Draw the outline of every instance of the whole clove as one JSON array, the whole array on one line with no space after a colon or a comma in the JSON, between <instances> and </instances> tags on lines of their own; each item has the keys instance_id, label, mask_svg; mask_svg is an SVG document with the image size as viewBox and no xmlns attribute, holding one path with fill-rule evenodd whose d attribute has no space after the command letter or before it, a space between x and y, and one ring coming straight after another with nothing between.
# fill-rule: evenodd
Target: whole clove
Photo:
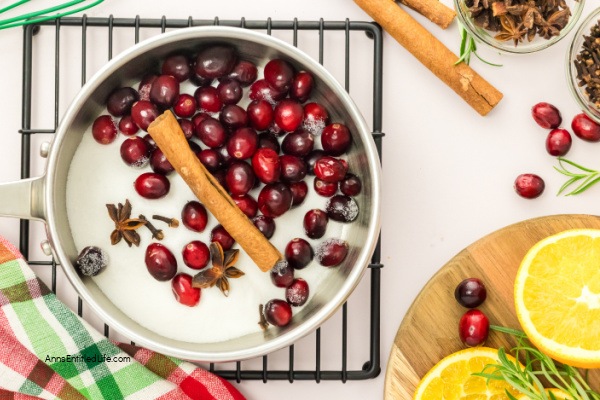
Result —
<instances>
[{"instance_id":1,"label":"whole clove","mask_svg":"<svg viewBox=\"0 0 600 400\"><path fill-rule=\"evenodd\" d=\"M157 240L159 240L159 241L164 239L164 234L162 230L156 228L151 222L147 220L145 216L140 214L138 218L143 221L145 221L145 226L149 229L152 234L152 237Z\"/></svg>"},{"instance_id":2,"label":"whole clove","mask_svg":"<svg viewBox=\"0 0 600 400\"><path fill-rule=\"evenodd\" d=\"M179 220L175 218L170 218L158 215L153 215L152 218L153 219L161 221L167 223L169 227L173 228L177 228L179 225Z\"/></svg>"},{"instance_id":3,"label":"whole clove","mask_svg":"<svg viewBox=\"0 0 600 400\"><path fill-rule=\"evenodd\" d=\"M591 28L589 36L584 36L584 40L580 51L573 62L576 69L578 85L583 88L590 102L594 104L596 108L600 108L600 20Z\"/></svg>"}]
</instances>

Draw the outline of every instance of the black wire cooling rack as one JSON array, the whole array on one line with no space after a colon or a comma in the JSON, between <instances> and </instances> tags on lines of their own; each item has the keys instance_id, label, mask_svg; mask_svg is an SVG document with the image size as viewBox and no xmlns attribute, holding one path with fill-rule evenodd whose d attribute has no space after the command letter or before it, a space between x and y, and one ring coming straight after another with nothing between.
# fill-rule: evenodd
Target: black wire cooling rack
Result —
<instances>
[{"instance_id":1,"label":"black wire cooling rack","mask_svg":"<svg viewBox=\"0 0 600 400\"><path fill-rule=\"evenodd\" d=\"M59 121L59 100L61 88L60 76L61 60L61 27L71 27L80 28L81 42L81 84L85 84L87 72L86 60L88 56L88 35L91 30L103 30L108 40L108 59L113 57L114 29L131 29L136 43L140 41L140 28L158 28L157 33L170 29L211 25L223 25L263 31L270 35L274 31L292 32L292 44L297 47L299 31L313 31L318 33L318 60L322 65L324 61L324 38L327 31L344 31L344 83L347 91L351 85L350 67L351 32L364 32L372 41L373 48L372 69L373 79L372 102L372 132L380 157L382 141L382 31L378 25L370 22L346 21L300 21L296 19L288 21L266 20L220 20L216 18L211 20L177 19L114 18L89 18L84 15L80 18L70 17L24 27L23 50L22 113L21 142L21 179L29 178L32 163L31 150L32 134L54 134ZM339 369L321 369L322 352L328 351L321 344L321 327L314 332L316 354L314 368L308 369L295 369L295 357L301 358L304 353L297 354L293 344L289 348L289 363L287 369L269 369L268 355L262 357L262 368L245 369L239 361L235 363L235 369L221 369L218 364L210 364L209 369L224 378L237 381L246 380L305 380L337 380L341 381L370 379L378 376L381 370L380 359L380 292L381 280L380 239L369 266L370 273L363 279L370 279L370 304L368 348L369 358L360 366L353 368L348 366L348 330L349 308L347 303L342 307L341 348L341 361ZM42 30L54 29L54 127L45 129L32 128L32 100L34 87L33 68L36 55L36 35ZM29 259L30 230L29 220L20 220L20 252ZM56 293L57 283L57 261L53 260L29 260L31 265L46 265L52 269L50 287ZM83 316L82 300L78 299L78 315ZM109 327L104 324L104 335L109 336ZM75 75L70 79L79 79Z\"/></svg>"}]
</instances>

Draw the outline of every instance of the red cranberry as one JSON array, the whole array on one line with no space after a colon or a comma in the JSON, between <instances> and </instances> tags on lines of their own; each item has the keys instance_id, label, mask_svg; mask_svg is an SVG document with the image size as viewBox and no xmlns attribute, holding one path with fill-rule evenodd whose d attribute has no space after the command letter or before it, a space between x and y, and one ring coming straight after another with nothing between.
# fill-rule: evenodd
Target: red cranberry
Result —
<instances>
[{"instance_id":1,"label":"red cranberry","mask_svg":"<svg viewBox=\"0 0 600 400\"><path fill-rule=\"evenodd\" d=\"M168 57L163 62L161 71L163 75L170 75L174 77L178 82L182 82L190 78L192 74L191 63L187 56L180 54L176 54Z\"/></svg>"},{"instance_id":2,"label":"red cranberry","mask_svg":"<svg viewBox=\"0 0 600 400\"><path fill-rule=\"evenodd\" d=\"M267 130L272 123L274 118L274 114L273 109L270 103L264 100L255 100L250 103L247 108L247 113L250 125L255 129L260 131Z\"/></svg>"},{"instance_id":3,"label":"red cranberry","mask_svg":"<svg viewBox=\"0 0 600 400\"><path fill-rule=\"evenodd\" d=\"M559 110L554 106L548 103L544 102L540 102L532 107L532 115L537 124L543 128L550 129L554 129L561 125L562 119Z\"/></svg>"},{"instance_id":4,"label":"red cranberry","mask_svg":"<svg viewBox=\"0 0 600 400\"><path fill-rule=\"evenodd\" d=\"M160 75L153 81L150 91L150 100L155 104L165 109L172 107L179 96L180 89L179 87L179 83L172 75Z\"/></svg>"},{"instance_id":5,"label":"red cranberry","mask_svg":"<svg viewBox=\"0 0 600 400\"><path fill-rule=\"evenodd\" d=\"M201 112L196 114L190 119L194 128L195 130L199 124L203 121L209 118L213 118L207 113L205 112Z\"/></svg>"},{"instance_id":6,"label":"red cranberry","mask_svg":"<svg viewBox=\"0 0 600 400\"><path fill-rule=\"evenodd\" d=\"M159 112L156 106L149 101L141 100L134 103L131 110L131 115L134 121L138 127L145 131L147 131L148 126L159 116Z\"/></svg>"},{"instance_id":7,"label":"red cranberry","mask_svg":"<svg viewBox=\"0 0 600 400\"><path fill-rule=\"evenodd\" d=\"M155 173L148 172L140 175L134 182L134 187L137 193L141 196L148 199L156 199L164 197L169 192L170 186L169 180L163 175Z\"/></svg>"},{"instance_id":8,"label":"red cranberry","mask_svg":"<svg viewBox=\"0 0 600 400\"><path fill-rule=\"evenodd\" d=\"M567 130L563 129L553 129L548 135L546 142L546 149L549 154L555 156L562 156L566 154L569 150L571 146L572 142L571 135Z\"/></svg>"},{"instance_id":9,"label":"red cranberry","mask_svg":"<svg viewBox=\"0 0 600 400\"><path fill-rule=\"evenodd\" d=\"M200 161L205 167L209 172L215 172L222 167L222 158L220 154L216 150L212 149L203 149L196 155Z\"/></svg>"},{"instance_id":10,"label":"red cranberry","mask_svg":"<svg viewBox=\"0 0 600 400\"><path fill-rule=\"evenodd\" d=\"M172 165L168 160L160 148L156 148L152 153L150 157L150 165L153 171L160 174L166 175L174 171L174 167Z\"/></svg>"},{"instance_id":11,"label":"red cranberry","mask_svg":"<svg viewBox=\"0 0 600 400\"><path fill-rule=\"evenodd\" d=\"M317 103L311 102L313 103L307 103L304 107L304 120L302 125L304 129L310 132L314 135L317 136L321 134L326 126L329 124L329 117L328 113L324 107Z\"/></svg>"},{"instance_id":12,"label":"red cranberry","mask_svg":"<svg viewBox=\"0 0 600 400\"><path fill-rule=\"evenodd\" d=\"M226 180L227 186L232 195L239 196L246 194L254 187L255 179L254 173L251 167L248 163L241 161L236 161L227 169Z\"/></svg>"},{"instance_id":13,"label":"red cranberry","mask_svg":"<svg viewBox=\"0 0 600 400\"><path fill-rule=\"evenodd\" d=\"M100 115L94 122L92 128L92 134L94 138L98 143L103 144L108 144L113 142L116 138L118 133L116 128L115 123L112 117L108 115Z\"/></svg>"},{"instance_id":14,"label":"red cranberry","mask_svg":"<svg viewBox=\"0 0 600 400\"><path fill-rule=\"evenodd\" d=\"M168 248L161 244L157 243L152 243L146 248L145 259L145 263L150 274L159 281L167 281L173 278L177 271L177 262L174 256Z\"/></svg>"},{"instance_id":15,"label":"red cranberry","mask_svg":"<svg viewBox=\"0 0 600 400\"><path fill-rule=\"evenodd\" d=\"M319 149L311 151L307 156L304 157L304 158L307 164L308 169L307 171L309 175L314 175L314 168L317 161L321 158L326 155L324 151Z\"/></svg>"},{"instance_id":16,"label":"red cranberry","mask_svg":"<svg viewBox=\"0 0 600 400\"><path fill-rule=\"evenodd\" d=\"M313 187L316 193L324 197L331 197L337 192L338 188L338 182L327 182L322 180L318 178L314 178Z\"/></svg>"},{"instance_id":17,"label":"red cranberry","mask_svg":"<svg viewBox=\"0 0 600 400\"><path fill-rule=\"evenodd\" d=\"M134 89L130 87L123 87L118 89L117 89L110 94L107 100L107 109L110 114L116 117L124 116L130 113L133 103L139 100L139 96L138 92Z\"/></svg>"},{"instance_id":18,"label":"red cranberry","mask_svg":"<svg viewBox=\"0 0 600 400\"><path fill-rule=\"evenodd\" d=\"M242 86L242 87L246 87L253 83L257 78L258 71L256 66L251 62L243 60L239 60L233 68L233 70L226 76L230 79L234 79L238 81Z\"/></svg>"},{"instance_id":19,"label":"red cranberry","mask_svg":"<svg viewBox=\"0 0 600 400\"><path fill-rule=\"evenodd\" d=\"M269 128L269 132L276 136L282 136L286 134L286 133L282 128L277 125L275 121L273 121L273 122Z\"/></svg>"},{"instance_id":20,"label":"red cranberry","mask_svg":"<svg viewBox=\"0 0 600 400\"><path fill-rule=\"evenodd\" d=\"M220 244L224 251L230 250L236 241L232 237L225 229L222 225L217 225L211 232L211 242L217 242Z\"/></svg>"},{"instance_id":21,"label":"red cranberry","mask_svg":"<svg viewBox=\"0 0 600 400\"><path fill-rule=\"evenodd\" d=\"M359 210L358 205L353 198L343 195L335 195L329 199L326 205L326 210L328 217L336 221L341 222L351 222L355 221L359 214Z\"/></svg>"},{"instance_id":22,"label":"red cranberry","mask_svg":"<svg viewBox=\"0 0 600 400\"><path fill-rule=\"evenodd\" d=\"M264 77L271 87L281 92L287 92L291 86L294 75L293 67L287 62L281 59L273 59L266 64L264 68Z\"/></svg>"},{"instance_id":23,"label":"red cranberry","mask_svg":"<svg viewBox=\"0 0 600 400\"><path fill-rule=\"evenodd\" d=\"M197 74L195 68L195 63L194 61L192 68L192 73L190 77L190 80L192 84L198 87L206 87L210 86L213 82L213 78L211 78L203 77Z\"/></svg>"},{"instance_id":24,"label":"red cranberry","mask_svg":"<svg viewBox=\"0 0 600 400\"><path fill-rule=\"evenodd\" d=\"M520 174L516 179L514 184L515 192L522 197L530 199L536 198L541 195L545 188L545 184L542 178L537 175L533 174Z\"/></svg>"},{"instance_id":25,"label":"red cranberry","mask_svg":"<svg viewBox=\"0 0 600 400\"><path fill-rule=\"evenodd\" d=\"M235 160L229 153L226 146L222 146L215 149L220 155L222 160L222 164L226 166L228 166Z\"/></svg>"},{"instance_id":26,"label":"red cranberry","mask_svg":"<svg viewBox=\"0 0 600 400\"><path fill-rule=\"evenodd\" d=\"M357 176L353 174L346 174L346 175L339 185L340 191L347 196L357 196L361 192L362 186L361 180Z\"/></svg>"},{"instance_id":27,"label":"red cranberry","mask_svg":"<svg viewBox=\"0 0 600 400\"><path fill-rule=\"evenodd\" d=\"M241 85L237 80L223 79L217 87L218 96L223 104L235 104L239 102L243 94L243 90Z\"/></svg>"},{"instance_id":28,"label":"red cranberry","mask_svg":"<svg viewBox=\"0 0 600 400\"><path fill-rule=\"evenodd\" d=\"M223 104L218 94L217 89L211 86L205 87L200 87L195 91L194 95L195 101L196 99L198 109L205 112L217 112L221 110Z\"/></svg>"},{"instance_id":29,"label":"red cranberry","mask_svg":"<svg viewBox=\"0 0 600 400\"><path fill-rule=\"evenodd\" d=\"M348 249L348 245L345 241L338 239L328 239L320 245L316 252L317 259L322 266L329 267L333 267L337 266L343 262L347 255Z\"/></svg>"},{"instance_id":30,"label":"red cranberry","mask_svg":"<svg viewBox=\"0 0 600 400\"><path fill-rule=\"evenodd\" d=\"M235 130L248 125L248 117L246 111L242 108L237 105L226 105L223 109L220 115L219 119L223 125L231 131L235 131Z\"/></svg>"},{"instance_id":31,"label":"red cranberry","mask_svg":"<svg viewBox=\"0 0 600 400\"><path fill-rule=\"evenodd\" d=\"M296 130L298 131L287 134L284 139L281 146L283 153L301 157L307 156L313 149L314 145L314 136L309 132L303 129Z\"/></svg>"},{"instance_id":32,"label":"red cranberry","mask_svg":"<svg viewBox=\"0 0 600 400\"><path fill-rule=\"evenodd\" d=\"M195 240L185 245L182 251L182 257L185 264L189 267L193 269L200 270L207 266L210 260L210 251L207 245L203 241Z\"/></svg>"},{"instance_id":33,"label":"red cranberry","mask_svg":"<svg viewBox=\"0 0 600 400\"><path fill-rule=\"evenodd\" d=\"M581 113L576 115L573 119L571 126L574 133L580 138L587 141L592 142L596 142L600 141L600 126L585 114Z\"/></svg>"},{"instance_id":34,"label":"red cranberry","mask_svg":"<svg viewBox=\"0 0 600 400\"><path fill-rule=\"evenodd\" d=\"M292 311L290 305L286 301L278 299L273 299L265 304L263 313L266 320L269 324L279 327L283 327L289 324L292 318Z\"/></svg>"},{"instance_id":35,"label":"red cranberry","mask_svg":"<svg viewBox=\"0 0 600 400\"><path fill-rule=\"evenodd\" d=\"M188 140L192 138L194 134L195 128L193 122L187 119L178 119L179 124L184 134L184 135Z\"/></svg>"},{"instance_id":36,"label":"red cranberry","mask_svg":"<svg viewBox=\"0 0 600 400\"><path fill-rule=\"evenodd\" d=\"M284 99L277 104L274 111L274 119L278 126L287 132L292 132L299 128L303 118L304 114L302 106L297 101L290 99Z\"/></svg>"},{"instance_id":37,"label":"red cranberry","mask_svg":"<svg viewBox=\"0 0 600 400\"><path fill-rule=\"evenodd\" d=\"M314 168L314 172L317 178L327 182L339 182L344 178L346 173L346 169L341 161L337 159L330 156L323 156L316 161Z\"/></svg>"},{"instance_id":38,"label":"red cranberry","mask_svg":"<svg viewBox=\"0 0 600 400\"><path fill-rule=\"evenodd\" d=\"M292 268L297 269L302 269L306 267L312 260L314 256L314 252L312 248L309 243L305 240L300 238L295 238L290 241L287 245L285 249L285 254L286 260Z\"/></svg>"},{"instance_id":39,"label":"red cranberry","mask_svg":"<svg viewBox=\"0 0 600 400\"><path fill-rule=\"evenodd\" d=\"M253 222L257 229L268 239L272 237L275 231L276 226L273 218L263 215L259 215L253 218Z\"/></svg>"},{"instance_id":40,"label":"red cranberry","mask_svg":"<svg viewBox=\"0 0 600 400\"><path fill-rule=\"evenodd\" d=\"M233 199L236 204L245 215L249 218L254 218L258 211L258 203L253 197L248 194L245 194L240 196L234 196Z\"/></svg>"},{"instance_id":41,"label":"red cranberry","mask_svg":"<svg viewBox=\"0 0 600 400\"><path fill-rule=\"evenodd\" d=\"M200 152L201 150L200 146L195 142L191 140L188 140L187 144L188 142L189 147L194 154L196 154Z\"/></svg>"},{"instance_id":42,"label":"red cranberry","mask_svg":"<svg viewBox=\"0 0 600 400\"><path fill-rule=\"evenodd\" d=\"M120 132L127 136L131 136L136 134L139 130L139 128L135 123L130 115L126 115L121 118L119 122L118 127Z\"/></svg>"},{"instance_id":43,"label":"red cranberry","mask_svg":"<svg viewBox=\"0 0 600 400\"><path fill-rule=\"evenodd\" d=\"M287 212L291 207L293 199L291 191L287 185L278 182L268 184L262 188L258 198L259 209L264 215L275 218Z\"/></svg>"},{"instance_id":44,"label":"red cranberry","mask_svg":"<svg viewBox=\"0 0 600 400\"><path fill-rule=\"evenodd\" d=\"M175 276L171 282L172 291L177 301L182 304L191 307L195 306L199 303L201 295L201 289L192 286L193 278L188 274L184 273L180 273Z\"/></svg>"},{"instance_id":45,"label":"red cranberry","mask_svg":"<svg viewBox=\"0 0 600 400\"><path fill-rule=\"evenodd\" d=\"M181 118L188 118L193 116L196 111L196 101L194 97L188 94L183 93L179 96L175 102L173 106L173 110L176 115Z\"/></svg>"},{"instance_id":46,"label":"red cranberry","mask_svg":"<svg viewBox=\"0 0 600 400\"><path fill-rule=\"evenodd\" d=\"M186 203L182 210L181 217L183 225L189 229L196 232L203 232L206 227L208 218L207 212L205 208L202 204L197 201L191 201Z\"/></svg>"},{"instance_id":47,"label":"red cranberry","mask_svg":"<svg viewBox=\"0 0 600 400\"><path fill-rule=\"evenodd\" d=\"M307 171L307 167L305 162L301 158L291 155L286 154L279 157L281 166L281 180L288 182L298 182L303 180L306 175Z\"/></svg>"},{"instance_id":48,"label":"red cranberry","mask_svg":"<svg viewBox=\"0 0 600 400\"><path fill-rule=\"evenodd\" d=\"M468 278L460 282L455 289L454 296L458 303L464 307L471 308L477 307L483 303L487 296L486 287L480 279L476 278Z\"/></svg>"},{"instance_id":49,"label":"red cranberry","mask_svg":"<svg viewBox=\"0 0 600 400\"><path fill-rule=\"evenodd\" d=\"M324 129L321 136L321 143L324 151L328 154L334 156L338 156L344 154L349 148L351 144L351 137L350 132L346 126L338 123L327 125Z\"/></svg>"},{"instance_id":50,"label":"red cranberry","mask_svg":"<svg viewBox=\"0 0 600 400\"><path fill-rule=\"evenodd\" d=\"M220 168L222 169L220 169L213 173L213 176L223 188L226 191L228 191L226 180L226 173L227 173L226 169Z\"/></svg>"},{"instance_id":51,"label":"red cranberry","mask_svg":"<svg viewBox=\"0 0 600 400\"><path fill-rule=\"evenodd\" d=\"M252 100L264 100L274 105L276 102L285 98L286 93L277 90L271 87L266 80L262 79L254 82L250 87L249 94L249 98Z\"/></svg>"},{"instance_id":52,"label":"red cranberry","mask_svg":"<svg viewBox=\"0 0 600 400\"><path fill-rule=\"evenodd\" d=\"M251 158L256 151L258 146L258 135L252 128L244 127L236 130L229 138L227 142L227 149L230 155L234 158L240 160Z\"/></svg>"},{"instance_id":53,"label":"red cranberry","mask_svg":"<svg viewBox=\"0 0 600 400\"><path fill-rule=\"evenodd\" d=\"M140 100L149 101L150 101L150 90L154 81L158 76L153 74L149 74L144 76L139 84L138 88L139 98Z\"/></svg>"},{"instance_id":54,"label":"red cranberry","mask_svg":"<svg viewBox=\"0 0 600 400\"><path fill-rule=\"evenodd\" d=\"M327 213L319 209L312 209L307 212L304 217L303 222L304 230L307 236L312 239L319 239L323 237L326 231L327 226L329 218L328 219Z\"/></svg>"},{"instance_id":55,"label":"red cranberry","mask_svg":"<svg viewBox=\"0 0 600 400\"><path fill-rule=\"evenodd\" d=\"M314 82L313 78L311 74L305 71L299 71L295 76L292 82L289 93L291 98L295 99L302 103L303 103L309 99L313 86Z\"/></svg>"},{"instance_id":56,"label":"red cranberry","mask_svg":"<svg viewBox=\"0 0 600 400\"><path fill-rule=\"evenodd\" d=\"M231 72L237 61L237 56L236 51L232 47L221 45L215 45L204 49L197 55L195 66L195 72L202 77L211 78L218 78L226 75Z\"/></svg>"},{"instance_id":57,"label":"red cranberry","mask_svg":"<svg viewBox=\"0 0 600 400\"><path fill-rule=\"evenodd\" d=\"M225 129L221 123L215 119L209 117L200 122L196 127L195 132L196 136L206 145L209 147L214 148L224 145L227 139L227 133Z\"/></svg>"},{"instance_id":58,"label":"red cranberry","mask_svg":"<svg viewBox=\"0 0 600 400\"><path fill-rule=\"evenodd\" d=\"M285 261L280 261L271 269L270 273L271 279L273 283L276 287L285 288L289 286L294 280L294 269Z\"/></svg>"},{"instance_id":59,"label":"red cranberry","mask_svg":"<svg viewBox=\"0 0 600 400\"><path fill-rule=\"evenodd\" d=\"M270 183L275 182L279 179L281 171L281 166L279 156L274 150L267 148L261 148L257 150L252 158L252 166L256 176L262 183Z\"/></svg>"},{"instance_id":60,"label":"red cranberry","mask_svg":"<svg viewBox=\"0 0 600 400\"><path fill-rule=\"evenodd\" d=\"M275 135L270 132L263 132L259 134L258 139L258 148L267 148L271 149L277 153L278 154L280 150L280 147L279 142L275 136Z\"/></svg>"},{"instance_id":61,"label":"red cranberry","mask_svg":"<svg viewBox=\"0 0 600 400\"><path fill-rule=\"evenodd\" d=\"M293 182L289 184L290 190L291 190L293 199L292 204L293 207L302 204L306 197L308 193L308 185L303 180L299 182Z\"/></svg>"},{"instance_id":62,"label":"red cranberry","mask_svg":"<svg viewBox=\"0 0 600 400\"><path fill-rule=\"evenodd\" d=\"M489 331L489 321L485 314L479 310L475 309L466 312L461 318L459 322L459 335L462 342L466 345L470 347L482 345L487 339Z\"/></svg>"},{"instance_id":63,"label":"red cranberry","mask_svg":"<svg viewBox=\"0 0 600 400\"><path fill-rule=\"evenodd\" d=\"M151 149L150 145L142 138L138 136L134 136L127 139L121 144L120 151L121 158L127 165L140 168L148 164Z\"/></svg>"},{"instance_id":64,"label":"red cranberry","mask_svg":"<svg viewBox=\"0 0 600 400\"><path fill-rule=\"evenodd\" d=\"M157 148L157 146L153 138L148 134L146 134L143 138L153 150Z\"/></svg>"},{"instance_id":65,"label":"red cranberry","mask_svg":"<svg viewBox=\"0 0 600 400\"><path fill-rule=\"evenodd\" d=\"M309 293L309 288L308 284L305 280L301 278L296 278L286 289L286 299L288 303L292 306L298 307L304 305L308 299Z\"/></svg>"}]
</instances>

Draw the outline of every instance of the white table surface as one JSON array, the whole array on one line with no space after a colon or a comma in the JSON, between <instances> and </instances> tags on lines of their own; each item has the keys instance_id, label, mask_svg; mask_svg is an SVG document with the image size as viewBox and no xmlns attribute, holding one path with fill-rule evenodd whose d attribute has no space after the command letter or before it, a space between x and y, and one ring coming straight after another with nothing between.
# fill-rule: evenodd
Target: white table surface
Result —
<instances>
[{"instance_id":1,"label":"white table surface","mask_svg":"<svg viewBox=\"0 0 600 400\"><path fill-rule=\"evenodd\" d=\"M388 353L398 327L411 302L428 279L450 258L470 243L490 232L517 221L544 215L567 213L597 213L599 187L575 197L554 196L564 179L552 168L557 162L546 153L544 146L547 131L538 127L530 117L530 107L541 100L553 103L560 109L567 127L578 110L568 91L565 75L565 53L574 31L566 39L542 53L524 56L502 56L482 47L480 53L490 60L503 63L501 68L490 67L474 59L472 66L505 94L505 99L486 117L481 117L445 86L388 35L384 39L384 93L383 110L384 152L383 197L382 288L381 343L382 373L378 378L366 381L335 382L243 382L237 386L250 399L374 399L382 397ZM197 18L252 19L288 19L315 20L322 17L326 20L371 20L350 0L307 0L294 2L273 0L202 2L189 0L169 1L147 0L143 2L107 0L88 12L88 16L151 17L187 18L190 14ZM0 147L0 182L19 178L20 121L21 104L22 29L0 31L0 80L2 87L0 107L3 111L2 140ZM368 278L350 298L351 313L349 367L358 368L367 355ZM513 191L513 181L519 173L535 172L545 179L546 191L540 198L530 201L519 198ZM592 168L600 168L599 144L585 143L576 138L568 157ZM339 369L339 335L327 336L328 325L339 322L339 315L324 328L324 344L335 349L331 353L324 351L323 368ZM459 36L456 23L445 32L417 14L417 19L451 49L458 50ZM0 234L18 244L18 225L15 219L0 218ZM52 79L53 65L34 63L36 80ZM77 299L66 283L59 283L59 297L73 308ZM34 226L31 248L32 256L41 257L37 244L44 238L41 225ZM36 137L33 144L34 175L43 172L43 160L37 157L39 142L48 138ZM361 101L361 91L371 88L351 87L351 93L365 114L371 105ZM51 112L34 116L34 127L52 126ZM34 98L34 104L53 108L51 94ZM298 367L312 368L310 361L302 362L302 354L296 354ZM49 273L36 266L36 271L47 280ZM588 1L583 16L592 12L593 4ZM100 329L103 324L87 314L93 324ZM286 360L285 354L272 357L274 365L278 359Z\"/></svg>"}]
</instances>

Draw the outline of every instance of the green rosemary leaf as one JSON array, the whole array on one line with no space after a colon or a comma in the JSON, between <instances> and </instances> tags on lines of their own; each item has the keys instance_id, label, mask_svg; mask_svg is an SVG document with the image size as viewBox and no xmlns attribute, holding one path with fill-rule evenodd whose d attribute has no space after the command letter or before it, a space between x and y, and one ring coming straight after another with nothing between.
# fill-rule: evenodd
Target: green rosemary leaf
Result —
<instances>
[{"instance_id":1,"label":"green rosemary leaf","mask_svg":"<svg viewBox=\"0 0 600 400\"><path fill-rule=\"evenodd\" d=\"M563 161L564 162L570 165L583 171L592 173L597 172L599 172L582 166L574 162L562 157L558 157L558 160L561 165Z\"/></svg>"},{"instance_id":2,"label":"green rosemary leaf","mask_svg":"<svg viewBox=\"0 0 600 400\"><path fill-rule=\"evenodd\" d=\"M509 393L511 392L507 392L509 391L505 389L505 393L506 395L509 399L510 400L519 400L517 399L511 394Z\"/></svg>"},{"instance_id":3,"label":"green rosemary leaf","mask_svg":"<svg viewBox=\"0 0 600 400\"><path fill-rule=\"evenodd\" d=\"M512 336L526 338L526 334L522 331L516 329L495 325L490 325L490 329L491 329L495 331L512 335Z\"/></svg>"},{"instance_id":4,"label":"green rosemary leaf","mask_svg":"<svg viewBox=\"0 0 600 400\"><path fill-rule=\"evenodd\" d=\"M463 62L468 65L471 59L471 55L473 54L480 60L485 63L489 65L499 67L503 65L499 64L495 64L487 61L481 58L477 53L477 48L476 43L474 39L462 25L460 25L459 28L461 36L461 43L460 48L459 59L453 65L457 65Z\"/></svg>"},{"instance_id":5,"label":"green rosemary leaf","mask_svg":"<svg viewBox=\"0 0 600 400\"><path fill-rule=\"evenodd\" d=\"M575 182L584 177L574 177L570 179L563 184L557 193L557 195L558 195L562 194L565 190Z\"/></svg>"},{"instance_id":6,"label":"green rosemary leaf","mask_svg":"<svg viewBox=\"0 0 600 400\"><path fill-rule=\"evenodd\" d=\"M566 195L576 195L581 193L588 189L600 180L600 175L599 177L597 173L591 175L582 182L576 189Z\"/></svg>"}]
</instances>

